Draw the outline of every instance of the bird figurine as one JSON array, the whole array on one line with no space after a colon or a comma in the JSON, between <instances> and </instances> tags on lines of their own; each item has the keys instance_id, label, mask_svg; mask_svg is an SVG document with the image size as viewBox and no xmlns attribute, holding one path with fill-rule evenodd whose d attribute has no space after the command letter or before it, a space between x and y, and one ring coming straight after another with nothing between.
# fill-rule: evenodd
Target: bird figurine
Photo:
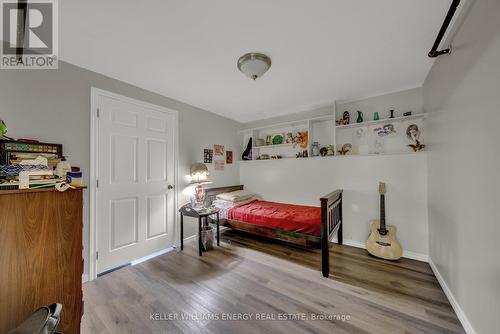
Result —
<instances>
[{"instance_id":1,"label":"bird figurine","mask_svg":"<svg viewBox=\"0 0 500 334\"><path fill-rule=\"evenodd\" d=\"M338 153L341 155L347 155L348 151L349 153L352 148L352 145L350 144L344 144L340 149L339 151L338 149Z\"/></svg>"},{"instance_id":2,"label":"bird figurine","mask_svg":"<svg viewBox=\"0 0 500 334\"><path fill-rule=\"evenodd\" d=\"M418 152L424 149L425 148L425 144L420 143L420 141L418 140L416 140L415 144L409 144L408 146L412 148L415 151L413 152Z\"/></svg>"}]
</instances>

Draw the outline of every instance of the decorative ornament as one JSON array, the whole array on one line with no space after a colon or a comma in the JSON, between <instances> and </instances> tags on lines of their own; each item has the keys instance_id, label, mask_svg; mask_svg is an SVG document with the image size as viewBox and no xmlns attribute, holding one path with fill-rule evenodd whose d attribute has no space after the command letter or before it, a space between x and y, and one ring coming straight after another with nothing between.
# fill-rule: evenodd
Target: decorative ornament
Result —
<instances>
[{"instance_id":1,"label":"decorative ornament","mask_svg":"<svg viewBox=\"0 0 500 334\"><path fill-rule=\"evenodd\" d=\"M249 140L246 148L242 155L242 160L252 160L252 138L249 138Z\"/></svg>"},{"instance_id":2,"label":"decorative ornament","mask_svg":"<svg viewBox=\"0 0 500 334\"><path fill-rule=\"evenodd\" d=\"M343 145L342 146L340 150L338 150L338 153L341 155L345 155L352 149L352 145L348 143Z\"/></svg>"},{"instance_id":3,"label":"decorative ornament","mask_svg":"<svg viewBox=\"0 0 500 334\"><path fill-rule=\"evenodd\" d=\"M301 131L303 132L298 132L294 139L294 143L293 147L295 148L298 144L301 148L306 149L308 146L308 132L306 131Z\"/></svg>"},{"instance_id":4,"label":"decorative ornament","mask_svg":"<svg viewBox=\"0 0 500 334\"><path fill-rule=\"evenodd\" d=\"M344 122L344 125L350 124L350 115L348 111L345 111L343 114L343 118L342 118Z\"/></svg>"},{"instance_id":5,"label":"decorative ornament","mask_svg":"<svg viewBox=\"0 0 500 334\"><path fill-rule=\"evenodd\" d=\"M357 111L358 114L357 119L357 123L362 123L363 121L363 113L361 111Z\"/></svg>"}]
</instances>

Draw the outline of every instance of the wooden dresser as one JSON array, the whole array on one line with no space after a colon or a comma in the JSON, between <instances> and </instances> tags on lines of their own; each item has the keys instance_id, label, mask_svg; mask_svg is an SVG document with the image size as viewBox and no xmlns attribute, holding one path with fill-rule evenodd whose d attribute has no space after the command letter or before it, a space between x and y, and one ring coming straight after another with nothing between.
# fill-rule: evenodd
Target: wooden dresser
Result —
<instances>
[{"instance_id":1,"label":"wooden dresser","mask_svg":"<svg viewBox=\"0 0 500 334\"><path fill-rule=\"evenodd\" d=\"M80 332L80 323L83 310L82 293L82 281L83 261L82 257L83 199L83 188L61 192L52 189L0 191L0 334L15 327L39 307L53 303L59 303L63 305L60 323L57 330L68 334Z\"/></svg>"}]
</instances>

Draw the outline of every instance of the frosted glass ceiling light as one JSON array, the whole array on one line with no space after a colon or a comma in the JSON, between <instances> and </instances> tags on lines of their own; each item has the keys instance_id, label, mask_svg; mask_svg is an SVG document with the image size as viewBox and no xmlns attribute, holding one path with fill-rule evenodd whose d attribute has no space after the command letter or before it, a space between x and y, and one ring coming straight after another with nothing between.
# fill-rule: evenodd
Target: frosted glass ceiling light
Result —
<instances>
[{"instance_id":1,"label":"frosted glass ceiling light","mask_svg":"<svg viewBox=\"0 0 500 334\"><path fill-rule=\"evenodd\" d=\"M268 71L271 66L271 59L267 56L263 54L259 53L247 53L239 58L237 65L239 70L248 77L254 80L260 77L266 72Z\"/></svg>"}]
</instances>

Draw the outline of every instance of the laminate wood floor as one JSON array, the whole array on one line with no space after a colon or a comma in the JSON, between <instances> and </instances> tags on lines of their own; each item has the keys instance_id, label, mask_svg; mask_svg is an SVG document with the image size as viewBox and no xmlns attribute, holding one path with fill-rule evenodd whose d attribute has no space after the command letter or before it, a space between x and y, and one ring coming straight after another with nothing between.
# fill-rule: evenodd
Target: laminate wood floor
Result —
<instances>
[{"instance_id":1,"label":"laminate wood floor","mask_svg":"<svg viewBox=\"0 0 500 334\"><path fill-rule=\"evenodd\" d=\"M187 243L183 252L171 252L132 267L121 268L84 285L85 314L82 320L82 333L305 333L465 333L428 264L406 259L393 263L371 257L364 250L346 246L331 245L331 277L327 279L321 276L319 251L302 249L233 231L224 231L221 246L198 257L196 242Z\"/></svg>"}]
</instances>

